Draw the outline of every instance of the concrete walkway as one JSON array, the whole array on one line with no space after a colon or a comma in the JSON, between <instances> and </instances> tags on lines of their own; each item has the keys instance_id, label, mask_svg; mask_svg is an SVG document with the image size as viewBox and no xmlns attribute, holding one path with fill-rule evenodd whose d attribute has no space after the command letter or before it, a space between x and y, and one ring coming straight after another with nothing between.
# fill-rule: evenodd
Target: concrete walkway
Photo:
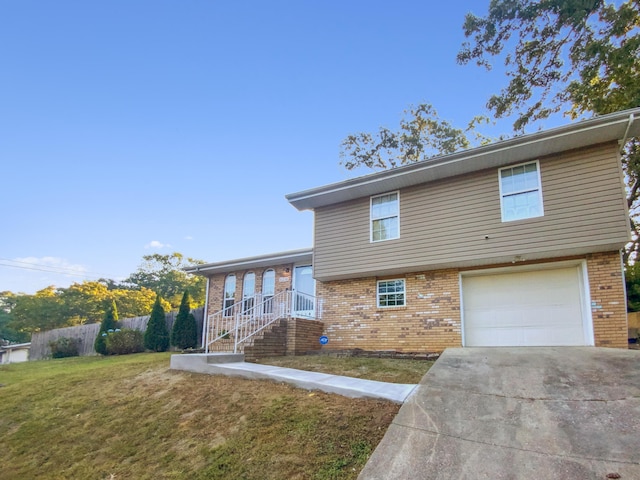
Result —
<instances>
[{"instance_id":1,"label":"concrete walkway","mask_svg":"<svg viewBox=\"0 0 640 480\"><path fill-rule=\"evenodd\" d=\"M389 479L594 479L620 478L624 480L640 479L640 351L585 347L550 347L546 348L471 348L447 350L427 373L417 388L404 404L359 477L360 480Z\"/></svg>"},{"instance_id":2,"label":"concrete walkway","mask_svg":"<svg viewBox=\"0 0 640 480\"><path fill-rule=\"evenodd\" d=\"M171 356L171 369L210 374L219 374L254 379L264 379L291 384L307 390L318 390L354 398L370 398L387 400L397 403L403 403L406 399L417 386L413 384L396 384L355 378L252 363L245 363L241 354L186 354Z\"/></svg>"}]
</instances>

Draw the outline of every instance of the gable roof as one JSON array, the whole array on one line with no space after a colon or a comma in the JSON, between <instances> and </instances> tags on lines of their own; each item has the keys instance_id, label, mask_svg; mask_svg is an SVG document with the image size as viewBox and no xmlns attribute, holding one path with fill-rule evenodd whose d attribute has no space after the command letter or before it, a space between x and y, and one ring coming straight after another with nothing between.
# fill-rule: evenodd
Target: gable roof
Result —
<instances>
[{"instance_id":1,"label":"gable roof","mask_svg":"<svg viewBox=\"0 0 640 480\"><path fill-rule=\"evenodd\" d=\"M312 263L313 248L288 251L225 261L212 263L185 268L183 270L188 273L204 276L208 276L219 273L224 273L255 268L268 267L279 265L294 263Z\"/></svg>"},{"instance_id":2,"label":"gable roof","mask_svg":"<svg viewBox=\"0 0 640 480\"><path fill-rule=\"evenodd\" d=\"M582 147L629 138L640 135L640 107L601 116L548 130L520 136L483 146L451 154L439 156L422 161L287 195L286 199L298 210L306 210L399 189L440 179L506 165Z\"/></svg>"}]
</instances>

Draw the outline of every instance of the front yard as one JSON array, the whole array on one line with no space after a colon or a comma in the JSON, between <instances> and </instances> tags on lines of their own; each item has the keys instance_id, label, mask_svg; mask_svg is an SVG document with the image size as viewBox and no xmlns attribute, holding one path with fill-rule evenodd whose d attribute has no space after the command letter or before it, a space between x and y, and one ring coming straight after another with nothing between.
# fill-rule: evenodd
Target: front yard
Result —
<instances>
[{"instance_id":1,"label":"front yard","mask_svg":"<svg viewBox=\"0 0 640 480\"><path fill-rule=\"evenodd\" d=\"M399 405L381 401L354 399L318 392L311 392L277 383L168 371L170 354L138 354L106 358L88 357L34 362L0 367L0 477L6 480L27 478L130 479L348 479L356 477L399 409ZM342 374L358 373L365 377L401 383L415 383L422 374L399 371L428 367L427 362L396 360L407 364L393 369L378 359L320 359ZM357 362L350 364L351 360L367 360L366 365Z\"/></svg>"}]
</instances>

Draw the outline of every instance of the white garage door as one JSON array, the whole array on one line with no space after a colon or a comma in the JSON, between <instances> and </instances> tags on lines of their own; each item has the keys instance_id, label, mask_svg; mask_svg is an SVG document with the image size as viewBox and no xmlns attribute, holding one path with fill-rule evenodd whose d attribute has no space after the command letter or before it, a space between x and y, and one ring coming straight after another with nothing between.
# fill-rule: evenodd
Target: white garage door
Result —
<instances>
[{"instance_id":1,"label":"white garage door","mask_svg":"<svg viewBox=\"0 0 640 480\"><path fill-rule=\"evenodd\" d=\"M590 344L585 333L585 328L583 290L579 266L541 270L462 276L465 346L573 346Z\"/></svg>"}]
</instances>

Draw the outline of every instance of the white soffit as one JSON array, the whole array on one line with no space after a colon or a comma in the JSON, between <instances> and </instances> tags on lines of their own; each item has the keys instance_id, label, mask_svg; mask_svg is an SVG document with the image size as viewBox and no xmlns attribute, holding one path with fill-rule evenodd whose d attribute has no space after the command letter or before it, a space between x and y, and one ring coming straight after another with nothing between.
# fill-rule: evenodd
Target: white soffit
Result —
<instances>
[{"instance_id":1,"label":"white soffit","mask_svg":"<svg viewBox=\"0 0 640 480\"><path fill-rule=\"evenodd\" d=\"M454 176L506 165L574 149L622 139L640 135L640 107L597 117L561 127L522 136L476 148L430 159L412 164L374 173L340 182L286 195L287 200L298 210L306 210L420 184Z\"/></svg>"}]
</instances>

